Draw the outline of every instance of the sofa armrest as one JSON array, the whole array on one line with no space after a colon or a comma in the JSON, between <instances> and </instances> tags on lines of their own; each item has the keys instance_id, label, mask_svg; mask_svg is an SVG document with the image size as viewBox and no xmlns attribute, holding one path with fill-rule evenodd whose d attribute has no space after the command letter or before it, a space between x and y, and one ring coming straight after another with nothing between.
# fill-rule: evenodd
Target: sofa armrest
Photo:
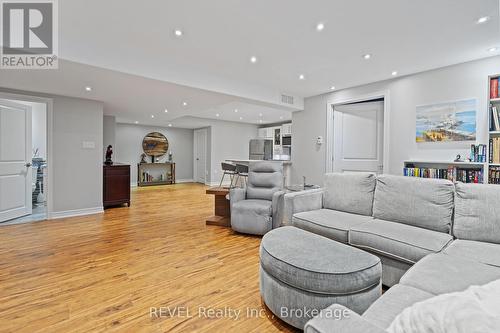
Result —
<instances>
[{"instance_id":1,"label":"sofa armrest","mask_svg":"<svg viewBox=\"0 0 500 333\"><path fill-rule=\"evenodd\" d=\"M285 194L284 197L282 224L285 225L292 225L292 218L293 214L301 212L315 210L323 208L322 202L324 189L313 189L311 190L307 190Z\"/></svg>"},{"instance_id":2,"label":"sofa armrest","mask_svg":"<svg viewBox=\"0 0 500 333\"><path fill-rule=\"evenodd\" d=\"M232 188L229 193L230 205L231 208L236 202L241 201L246 199L246 189L244 188Z\"/></svg>"},{"instance_id":3,"label":"sofa armrest","mask_svg":"<svg viewBox=\"0 0 500 333\"><path fill-rule=\"evenodd\" d=\"M278 191L273 194L272 201L272 228L274 229L279 227L282 226L283 220L284 202L284 198L285 192L283 191Z\"/></svg>"},{"instance_id":4,"label":"sofa armrest","mask_svg":"<svg viewBox=\"0 0 500 333\"><path fill-rule=\"evenodd\" d=\"M339 304L334 304L329 307L321 311L320 314L307 322L304 328L304 333L388 333L385 330L375 325L351 310Z\"/></svg>"}]
</instances>

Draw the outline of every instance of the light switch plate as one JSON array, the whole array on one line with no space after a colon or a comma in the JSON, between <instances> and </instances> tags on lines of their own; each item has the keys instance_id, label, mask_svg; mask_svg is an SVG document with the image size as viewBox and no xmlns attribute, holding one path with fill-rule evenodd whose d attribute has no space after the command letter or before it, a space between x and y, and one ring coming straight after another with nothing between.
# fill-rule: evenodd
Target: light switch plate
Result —
<instances>
[{"instance_id":1,"label":"light switch plate","mask_svg":"<svg viewBox=\"0 0 500 333\"><path fill-rule=\"evenodd\" d=\"M91 141L83 141L82 144L82 148L85 149L95 149L95 142Z\"/></svg>"}]
</instances>

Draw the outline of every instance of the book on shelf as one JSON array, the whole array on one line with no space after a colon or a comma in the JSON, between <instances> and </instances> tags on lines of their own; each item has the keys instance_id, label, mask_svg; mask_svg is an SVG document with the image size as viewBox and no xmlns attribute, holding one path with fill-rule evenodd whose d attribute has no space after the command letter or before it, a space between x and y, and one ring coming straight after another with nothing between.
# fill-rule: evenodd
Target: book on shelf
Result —
<instances>
[{"instance_id":1,"label":"book on shelf","mask_svg":"<svg viewBox=\"0 0 500 333\"><path fill-rule=\"evenodd\" d=\"M490 105L490 131L500 131L500 117L497 106L491 105Z\"/></svg>"},{"instance_id":2,"label":"book on shelf","mask_svg":"<svg viewBox=\"0 0 500 333\"><path fill-rule=\"evenodd\" d=\"M490 79L490 97L491 99L495 99L499 97L499 77Z\"/></svg>"},{"instance_id":3,"label":"book on shelf","mask_svg":"<svg viewBox=\"0 0 500 333\"><path fill-rule=\"evenodd\" d=\"M500 184L500 167L490 167L489 170L489 183L492 184Z\"/></svg>"},{"instance_id":4,"label":"book on shelf","mask_svg":"<svg viewBox=\"0 0 500 333\"><path fill-rule=\"evenodd\" d=\"M472 144L471 147L471 151L470 156L471 162L474 162L485 163L487 159L486 156L487 150L487 146L483 144L476 145Z\"/></svg>"},{"instance_id":5,"label":"book on shelf","mask_svg":"<svg viewBox=\"0 0 500 333\"><path fill-rule=\"evenodd\" d=\"M427 178L440 179L447 179L451 181L457 182L470 183L483 183L483 169L467 168L462 168L451 166L446 169L442 168L432 168L410 167L404 167L404 176L411 177Z\"/></svg>"},{"instance_id":6,"label":"book on shelf","mask_svg":"<svg viewBox=\"0 0 500 333\"><path fill-rule=\"evenodd\" d=\"M498 164L500 164L500 137L491 137L489 143L489 163Z\"/></svg>"}]
</instances>

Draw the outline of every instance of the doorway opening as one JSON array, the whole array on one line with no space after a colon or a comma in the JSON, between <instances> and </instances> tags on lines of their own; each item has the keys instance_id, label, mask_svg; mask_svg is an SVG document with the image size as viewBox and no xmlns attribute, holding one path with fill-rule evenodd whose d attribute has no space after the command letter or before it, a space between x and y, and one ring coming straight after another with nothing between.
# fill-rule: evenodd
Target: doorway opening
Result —
<instances>
[{"instance_id":1,"label":"doorway opening","mask_svg":"<svg viewBox=\"0 0 500 333\"><path fill-rule=\"evenodd\" d=\"M194 130L193 151L194 154L193 159L194 163L193 168L193 174L194 182L205 184L207 181L207 142L208 132L207 128L203 128Z\"/></svg>"},{"instance_id":2,"label":"doorway opening","mask_svg":"<svg viewBox=\"0 0 500 333\"><path fill-rule=\"evenodd\" d=\"M0 203L0 225L24 223L44 220L48 218L48 131L47 127L48 107L47 102L39 102L17 99L4 99L0 97L0 115L2 119L2 132L0 140L10 144L0 146L0 174L1 194L4 203Z\"/></svg>"},{"instance_id":3,"label":"doorway opening","mask_svg":"<svg viewBox=\"0 0 500 333\"><path fill-rule=\"evenodd\" d=\"M359 98L336 101L330 104L327 122L327 159L326 172L369 172L377 174L387 173L388 159L389 152L388 148L389 118L388 93L381 93Z\"/></svg>"}]
</instances>

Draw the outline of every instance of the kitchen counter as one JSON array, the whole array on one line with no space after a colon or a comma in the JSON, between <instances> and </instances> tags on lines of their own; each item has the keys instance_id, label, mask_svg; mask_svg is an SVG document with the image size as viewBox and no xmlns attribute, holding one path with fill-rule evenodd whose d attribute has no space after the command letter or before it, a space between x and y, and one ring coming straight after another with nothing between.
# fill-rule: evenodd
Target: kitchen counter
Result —
<instances>
[{"instance_id":1,"label":"kitchen counter","mask_svg":"<svg viewBox=\"0 0 500 333\"><path fill-rule=\"evenodd\" d=\"M266 161L283 162L283 169L284 185L286 186L290 186L291 184L291 168L292 162L289 160L268 160ZM263 160L254 160L246 159L248 160L240 159L226 159L227 162L229 162L241 164L248 164L251 162L258 162Z\"/></svg>"}]
</instances>

